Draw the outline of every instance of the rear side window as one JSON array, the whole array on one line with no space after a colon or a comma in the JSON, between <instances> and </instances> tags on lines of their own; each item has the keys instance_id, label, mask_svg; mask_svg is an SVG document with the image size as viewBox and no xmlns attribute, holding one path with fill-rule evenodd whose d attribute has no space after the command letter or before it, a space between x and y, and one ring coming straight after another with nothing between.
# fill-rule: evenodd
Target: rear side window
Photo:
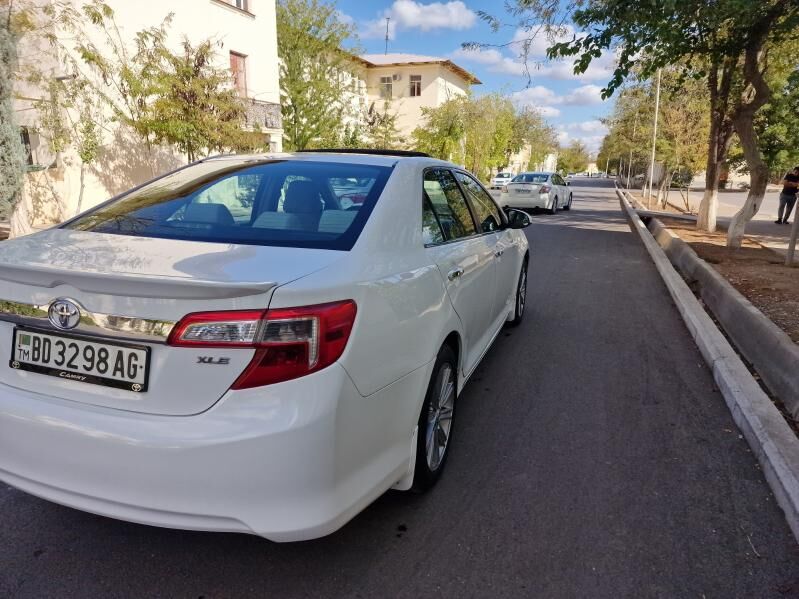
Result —
<instances>
[{"instance_id":1,"label":"rear side window","mask_svg":"<svg viewBox=\"0 0 799 599\"><path fill-rule=\"evenodd\" d=\"M450 171L443 169L429 169L424 176L424 191L437 217L446 241L470 236L476 233L474 222L465 199L454 177Z\"/></svg>"},{"instance_id":2,"label":"rear side window","mask_svg":"<svg viewBox=\"0 0 799 599\"><path fill-rule=\"evenodd\" d=\"M431 205L430 201L427 197L423 197L422 227L423 239L425 245L431 245L443 243L445 240L441 227Z\"/></svg>"},{"instance_id":3,"label":"rear side window","mask_svg":"<svg viewBox=\"0 0 799 599\"><path fill-rule=\"evenodd\" d=\"M391 173L392 167L303 160L231 161L215 160L195 165L163 177L106 204L67 224L63 228L135 236L181 239L214 242L349 250L358 238Z\"/></svg>"},{"instance_id":4,"label":"rear side window","mask_svg":"<svg viewBox=\"0 0 799 599\"><path fill-rule=\"evenodd\" d=\"M496 231L501 228L502 222L499 210L493 200L485 190L470 176L463 173L457 172L456 177L461 184L471 203L480 229L484 233Z\"/></svg>"}]
</instances>

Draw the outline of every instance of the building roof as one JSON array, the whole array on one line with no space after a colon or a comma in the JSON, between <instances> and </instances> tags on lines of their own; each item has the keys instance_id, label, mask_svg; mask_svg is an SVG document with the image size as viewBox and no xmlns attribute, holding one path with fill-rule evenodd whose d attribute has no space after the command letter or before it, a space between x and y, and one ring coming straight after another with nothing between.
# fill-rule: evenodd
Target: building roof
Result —
<instances>
[{"instance_id":1,"label":"building roof","mask_svg":"<svg viewBox=\"0 0 799 599\"><path fill-rule=\"evenodd\" d=\"M368 54L357 57L369 67L408 66L417 66L433 64L439 64L449 69L471 84L481 84L481 81L473 74L448 59L441 57L399 53L390 53L386 54Z\"/></svg>"}]
</instances>

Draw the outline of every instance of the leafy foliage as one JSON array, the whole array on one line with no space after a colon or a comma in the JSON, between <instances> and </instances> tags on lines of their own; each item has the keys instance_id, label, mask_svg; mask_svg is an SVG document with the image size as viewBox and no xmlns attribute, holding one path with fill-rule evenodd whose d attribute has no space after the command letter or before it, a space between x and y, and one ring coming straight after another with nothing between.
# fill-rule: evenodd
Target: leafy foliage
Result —
<instances>
[{"instance_id":1,"label":"leafy foliage","mask_svg":"<svg viewBox=\"0 0 799 599\"><path fill-rule=\"evenodd\" d=\"M531 146L533 157L547 156L556 146L555 132L537 112L529 108L517 110L508 98L496 93L476 98L472 96L458 96L435 108L423 108L424 124L413 131L415 148L436 157L462 164L482 178L486 178L492 170L505 166L510 162L511 156L527 145Z\"/></svg>"},{"instance_id":2,"label":"leafy foliage","mask_svg":"<svg viewBox=\"0 0 799 599\"><path fill-rule=\"evenodd\" d=\"M11 20L4 15L0 19L0 218L7 218L17 200L25 167L25 157L19 130L16 125L12 103L12 75L16 61L16 38L9 26Z\"/></svg>"},{"instance_id":3,"label":"leafy foliage","mask_svg":"<svg viewBox=\"0 0 799 599\"><path fill-rule=\"evenodd\" d=\"M143 129L151 132L155 142L174 145L187 155L190 163L200 155L230 149L248 148L253 137L244 131L245 111L244 102L233 87L229 70L215 66L215 54L212 40L205 40L194 46L184 37L180 53L174 53L162 43L160 39L153 40L153 46L146 49L155 57L152 88L154 95L142 121Z\"/></svg>"},{"instance_id":4,"label":"leafy foliage","mask_svg":"<svg viewBox=\"0 0 799 599\"><path fill-rule=\"evenodd\" d=\"M354 38L355 32L353 26L342 21L335 5L318 0L278 0L277 7L278 53L280 60L280 85L285 144L287 150L304 149L331 137L331 132L343 130L348 94L354 93L352 86L354 81L350 74L356 66L351 55L341 49L347 40Z\"/></svg>"},{"instance_id":5,"label":"leafy foliage","mask_svg":"<svg viewBox=\"0 0 799 599\"><path fill-rule=\"evenodd\" d=\"M558 156L557 169L562 172L572 173L581 172L587 169L590 159L590 155L588 149L582 142L576 140L571 142L569 146L561 150Z\"/></svg>"}]
</instances>

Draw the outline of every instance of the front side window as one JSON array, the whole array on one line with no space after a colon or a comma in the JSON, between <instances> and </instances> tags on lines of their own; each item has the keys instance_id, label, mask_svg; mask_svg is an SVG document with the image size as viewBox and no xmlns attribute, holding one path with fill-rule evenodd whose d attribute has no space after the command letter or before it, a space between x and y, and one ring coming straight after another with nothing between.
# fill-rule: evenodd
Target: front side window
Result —
<instances>
[{"instance_id":1,"label":"front side window","mask_svg":"<svg viewBox=\"0 0 799 599\"><path fill-rule=\"evenodd\" d=\"M380 97L385 100L392 100L392 92L393 82L391 76L386 76L384 77L380 77Z\"/></svg>"},{"instance_id":2,"label":"front side window","mask_svg":"<svg viewBox=\"0 0 799 599\"><path fill-rule=\"evenodd\" d=\"M417 97L421 96L421 75L410 75L410 97Z\"/></svg>"},{"instance_id":3,"label":"front side window","mask_svg":"<svg viewBox=\"0 0 799 599\"><path fill-rule=\"evenodd\" d=\"M424 179L424 192L438 218L445 240L449 241L455 239L466 237L476 234L474 223L471 213L454 177L450 171L442 169L432 169L425 172Z\"/></svg>"},{"instance_id":4,"label":"front side window","mask_svg":"<svg viewBox=\"0 0 799 599\"><path fill-rule=\"evenodd\" d=\"M502 221L499 210L491 197L471 176L459 172L455 175L465 191L474 210L476 219L479 227L482 232L491 232L499 230L502 226Z\"/></svg>"},{"instance_id":5,"label":"front side window","mask_svg":"<svg viewBox=\"0 0 799 599\"><path fill-rule=\"evenodd\" d=\"M238 160L212 160L191 166L154 181L120 198L105 204L66 224L64 228L120 235L228 243L349 250L358 238L391 172L391 167L296 160L264 160L259 162Z\"/></svg>"}]
</instances>

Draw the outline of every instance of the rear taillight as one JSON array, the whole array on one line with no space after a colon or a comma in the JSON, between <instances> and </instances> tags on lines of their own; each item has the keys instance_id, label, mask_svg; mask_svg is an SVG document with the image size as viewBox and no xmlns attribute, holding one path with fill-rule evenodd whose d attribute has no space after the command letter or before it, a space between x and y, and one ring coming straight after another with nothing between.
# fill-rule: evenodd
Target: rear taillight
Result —
<instances>
[{"instance_id":1,"label":"rear taillight","mask_svg":"<svg viewBox=\"0 0 799 599\"><path fill-rule=\"evenodd\" d=\"M508 193L508 186L506 185L505 184L502 188L502 192L504 193Z\"/></svg>"},{"instance_id":2,"label":"rear taillight","mask_svg":"<svg viewBox=\"0 0 799 599\"><path fill-rule=\"evenodd\" d=\"M539 190L539 193L542 194L549 193L551 189L551 187L547 185L542 185Z\"/></svg>"},{"instance_id":3,"label":"rear taillight","mask_svg":"<svg viewBox=\"0 0 799 599\"><path fill-rule=\"evenodd\" d=\"M181 320L169 336L168 344L179 347L236 347L257 349L252 360L232 386L233 389L245 389L294 379L327 367L338 359L345 349L356 316L356 304L351 300L296 308L283 308L264 311L233 311L190 314Z\"/></svg>"}]
</instances>

